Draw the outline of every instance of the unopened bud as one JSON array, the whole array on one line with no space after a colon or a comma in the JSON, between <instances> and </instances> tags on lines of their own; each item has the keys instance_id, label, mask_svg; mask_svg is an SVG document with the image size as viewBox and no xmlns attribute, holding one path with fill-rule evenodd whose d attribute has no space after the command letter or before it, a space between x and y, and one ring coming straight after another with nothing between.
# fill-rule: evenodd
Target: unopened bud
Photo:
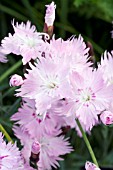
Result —
<instances>
[{"instance_id":1,"label":"unopened bud","mask_svg":"<svg viewBox=\"0 0 113 170\"><path fill-rule=\"evenodd\" d=\"M16 74L15 73L12 77L11 75L10 83L9 81L10 86L19 86L23 84L23 80L22 77Z\"/></svg>"},{"instance_id":2,"label":"unopened bud","mask_svg":"<svg viewBox=\"0 0 113 170\"><path fill-rule=\"evenodd\" d=\"M38 141L34 141L36 142L33 142L31 151L33 152L31 153L38 154L40 151L40 145Z\"/></svg>"},{"instance_id":3,"label":"unopened bud","mask_svg":"<svg viewBox=\"0 0 113 170\"><path fill-rule=\"evenodd\" d=\"M98 168L95 164L88 161L85 163L85 169L88 170L100 170L100 168Z\"/></svg>"},{"instance_id":4,"label":"unopened bud","mask_svg":"<svg viewBox=\"0 0 113 170\"><path fill-rule=\"evenodd\" d=\"M47 27L52 26L53 26L53 25L55 18L55 12L56 6L53 1L50 5L46 5L47 9L46 10L45 18L45 22L47 25Z\"/></svg>"},{"instance_id":5,"label":"unopened bud","mask_svg":"<svg viewBox=\"0 0 113 170\"><path fill-rule=\"evenodd\" d=\"M104 111L100 116L100 118L103 124L108 125L113 124L113 113L109 111Z\"/></svg>"}]
</instances>

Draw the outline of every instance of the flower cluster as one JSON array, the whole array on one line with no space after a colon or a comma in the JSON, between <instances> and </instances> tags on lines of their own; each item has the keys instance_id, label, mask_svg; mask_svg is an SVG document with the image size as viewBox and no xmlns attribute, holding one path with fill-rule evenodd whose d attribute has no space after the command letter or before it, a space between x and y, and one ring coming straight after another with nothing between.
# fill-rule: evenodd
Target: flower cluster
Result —
<instances>
[{"instance_id":1,"label":"flower cluster","mask_svg":"<svg viewBox=\"0 0 113 170\"><path fill-rule=\"evenodd\" d=\"M75 120L79 120L84 130L85 131L90 133L92 128L96 125L102 123L109 125L113 123L113 66L112 68L113 61L113 53L105 52L101 59L101 61L98 65L98 69L93 68L90 61L89 50L81 36L78 37L74 36L64 41L62 38L56 39L53 34L52 38L46 33L40 33L36 31L36 27L31 25L29 20L25 25L23 22L20 24L14 24L14 19L12 23L14 30L14 34L4 38L1 43L0 56L0 61L4 62L6 61L5 54L9 54L11 53L22 56L23 65L29 66L26 70L23 78L16 74L11 77L10 82L10 86L20 86L16 91L16 96L22 98L22 105L18 110L10 119L15 122L13 129L14 133L20 140L23 147L21 152L25 165L29 166L29 162L39 170L51 170L53 166L55 169L59 165L58 161L64 159L60 156L71 152L73 150L67 138L65 138L64 128L67 130L73 128L78 132L79 136L83 136L82 135L77 125ZM47 9L46 8L45 22L47 27L53 26L53 24L55 17L55 10L56 6L53 1L50 5L46 5ZM86 170L100 170L97 166L87 161L85 166ZM3 145L2 151L6 154L0 155L0 166L4 166L3 160L8 159L8 153L6 153ZM15 151L17 155L20 153L14 144ZM11 168L16 169L14 161ZM4 147L12 147L11 144ZM4 142L1 142L4 146ZM1 141L3 140L1 136Z\"/></svg>"}]
</instances>

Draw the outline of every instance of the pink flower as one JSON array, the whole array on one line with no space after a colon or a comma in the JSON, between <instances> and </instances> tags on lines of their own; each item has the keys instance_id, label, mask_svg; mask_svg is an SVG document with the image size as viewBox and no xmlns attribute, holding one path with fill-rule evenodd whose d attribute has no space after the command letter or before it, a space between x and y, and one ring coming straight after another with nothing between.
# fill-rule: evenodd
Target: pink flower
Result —
<instances>
[{"instance_id":1,"label":"pink flower","mask_svg":"<svg viewBox=\"0 0 113 170\"><path fill-rule=\"evenodd\" d=\"M64 136L58 136L60 137L48 135L46 133L42 135L38 135L40 134L38 133L35 134L35 138L31 138L27 132L28 131L24 132L26 131L23 132L21 128L15 126L14 129L14 131L17 137L20 139L23 146L22 152L24 159L25 157L26 162L29 162L29 160L31 156L31 152L33 152L33 145L36 144L38 146L37 149L35 148L34 154L36 154L36 149L37 151L38 155L38 163L37 161L38 170L52 170L52 167L57 168L59 165L58 161L60 160L64 160L60 157L60 155L64 155L71 152L73 150L69 143L68 143L67 139L64 139Z\"/></svg>"},{"instance_id":2,"label":"pink flower","mask_svg":"<svg viewBox=\"0 0 113 170\"><path fill-rule=\"evenodd\" d=\"M45 59L47 58L41 58L41 60L34 66L30 64L30 66L32 70L28 70L28 74L25 74L26 79L25 79L23 84L20 89L16 90L19 91L20 91L17 95L17 96L26 97L30 99L35 99L36 105L37 111L36 109L37 114L41 114L45 115L45 114L49 108L50 110L51 105L57 97L58 99L63 98L66 93L67 96L71 95L70 94L69 88L70 90L68 79L68 70L69 72L67 65L66 66L64 62L63 64L62 62L62 67L60 67L61 64L56 62L51 58ZM44 100L43 98L44 96Z\"/></svg>"},{"instance_id":3,"label":"pink flower","mask_svg":"<svg viewBox=\"0 0 113 170\"><path fill-rule=\"evenodd\" d=\"M75 72L74 71L70 77L70 79L72 87L72 96L69 97L73 100L72 107L71 109L70 107L69 113L73 114L77 115L76 116L80 121L82 123L86 126L86 131L91 130L91 129L94 125L98 123L98 114L99 114L104 110L108 108L112 98L113 98L113 92L112 86L107 86L104 81L102 77L102 74L97 70L91 71L91 69L86 69L88 70L83 70L85 71L81 75Z\"/></svg>"},{"instance_id":4,"label":"pink flower","mask_svg":"<svg viewBox=\"0 0 113 170\"><path fill-rule=\"evenodd\" d=\"M23 84L19 90L16 90L20 92L16 96L26 97L30 99L34 99L36 102L37 114L46 115L47 110L51 108L51 104L56 100L64 98L69 98L71 92L69 79L69 75L73 70L82 73L84 69L87 69L90 64L87 64L88 56L88 49L83 41L83 39L80 35L79 38L74 38L74 37L66 41L64 41L61 39L56 40L53 38L50 42L50 44L46 42L46 43L41 46L44 47L40 49L40 56L38 56L40 60L36 60L39 63L34 66L30 63L31 70L28 70L28 74L25 74L26 79L25 79ZM43 99L43 95L44 97L45 95L44 100ZM43 58L42 56L43 53ZM62 67L61 65L62 62Z\"/></svg>"},{"instance_id":5,"label":"pink flower","mask_svg":"<svg viewBox=\"0 0 113 170\"><path fill-rule=\"evenodd\" d=\"M36 111L35 104L33 104L31 102L23 103L23 104L20 109L19 107L17 114L16 112L11 118L11 120L16 121L16 124L19 124L21 127L23 131L25 131L27 130L30 136L35 138L35 136L36 130L39 135L44 134L46 134L45 133L49 135L58 135L62 133L62 129L60 128L64 127L64 128L68 126L69 127L74 128L75 126L75 115L72 115L67 117L61 114L62 107L66 107L65 106L65 102L62 100L60 101L56 101L50 110L48 110L47 115L46 115L44 120L41 119L39 115L36 114ZM33 102L33 100L31 101ZM64 106L63 105L64 102ZM35 100L34 102L35 103Z\"/></svg>"},{"instance_id":6,"label":"pink flower","mask_svg":"<svg viewBox=\"0 0 113 170\"><path fill-rule=\"evenodd\" d=\"M15 73L12 77L11 75L10 83L9 81L10 86L19 86L23 84L23 80L22 77L16 74Z\"/></svg>"},{"instance_id":7,"label":"pink flower","mask_svg":"<svg viewBox=\"0 0 113 170\"><path fill-rule=\"evenodd\" d=\"M100 120L101 120L103 124L108 125L113 124L113 112L107 111L103 111L101 115L100 116Z\"/></svg>"},{"instance_id":8,"label":"pink flower","mask_svg":"<svg viewBox=\"0 0 113 170\"><path fill-rule=\"evenodd\" d=\"M48 43L43 44L41 49L40 50L40 54L39 58L42 58L43 55L43 53L45 58L50 58L50 57L55 60L55 62L59 63L60 66L62 64L60 63L65 63L65 65L67 65L70 70L69 71L75 70L73 71L81 72L85 69L91 65L91 63L88 63L88 54L89 48L87 48L85 42L84 42L82 37L80 35L78 38L74 37L74 36L69 39L65 41L64 40L60 38L55 40L55 37L53 36L52 40Z\"/></svg>"},{"instance_id":9,"label":"pink flower","mask_svg":"<svg viewBox=\"0 0 113 170\"><path fill-rule=\"evenodd\" d=\"M16 124L19 124L22 128L22 130L27 130L30 135L30 136L35 138L35 134L37 130L37 133L41 135L45 133L49 134L50 135L56 134L57 135L61 133L62 131L60 130L61 126L60 122L62 122L61 119L61 117L57 118L59 116L55 116L53 112L51 113L48 112L44 120L43 120L36 114L36 110L34 106L32 108L32 104L31 106L28 106L28 103L24 103L22 107L23 108L19 108L17 113L14 114L11 118L11 120L16 121L17 121Z\"/></svg>"},{"instance_id":10,"label":"pink flower","mask_svg":"<svg viewBox=\"0 0 113 170\"><path fill-rule=\"evenodd\" d=\"M46 10L45 18L45 22L49 28L49 26L53 26L53 25L55 18L55 12L56 6L53 1L50 5L46 5L47 9Z\"/></svg>"},{"instance_id":11,"label":"pink flower","mask_svg":"<svg viewBox=\"0 0 113 170\"><path fill-rule=\"evenodd\" d=\"M85 169L88 170L102 170L95 165L95 164L88 161L85 163Z\"/></svg>"},{"instance_id":12,"label":"pink flower","mask_svg":"<svg viewBox=\"0 0 113 170\"><path fill-rule=\"evenodd\" d=\"M17 55L22 55L23 57L23 59L22 60L24 65L32 59L36 59L38 56L40 50L39 50L42 44L45 43L42 39L42 35L44 38L44 40L48 40L49 39L49 35L45 33L40 33L36 31L36 27L35 26L31 26L31 24L28 20L26 24L23 23L23 22L20 24L16 23L16 25L14 25L14 20L12 24L15 32L12 36L9 32L9 36L4 38L2 41L2 52L8 54L13 53Z\"/></svg>"},{"instance_id":13,"label":"pink flower","mask_svg":"<svg viewBox=\"0 0 113 170\"><path fill-rule=\"evenodd\" d=\"M6 170L11 169L20 170L24 170L24 163L20 152L16 146L16 144L12 144L10 143L6 144L6 143L3 139L2 133L0 133L0 169Z\"/></svg>"}]
</instances>

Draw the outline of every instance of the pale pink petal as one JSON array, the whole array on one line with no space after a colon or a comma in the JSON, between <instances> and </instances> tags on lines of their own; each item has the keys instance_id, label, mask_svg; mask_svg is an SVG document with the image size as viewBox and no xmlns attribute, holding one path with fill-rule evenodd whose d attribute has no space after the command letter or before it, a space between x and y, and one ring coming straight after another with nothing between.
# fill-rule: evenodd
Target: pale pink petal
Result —
<instances>
[{"instance_id":1,"label":"pale pink petal","mask_svg":"<svg viewBox=\"0 0 113 170\"><path fill-rule=\"evenodd\" d=\"M46 10L45 18L45 22L49 28L49 26L53 26L53 25L55 18L55 12L56 6L53 1L50 5L46 5L47 9Z\"/></svg>"}]
</instances>

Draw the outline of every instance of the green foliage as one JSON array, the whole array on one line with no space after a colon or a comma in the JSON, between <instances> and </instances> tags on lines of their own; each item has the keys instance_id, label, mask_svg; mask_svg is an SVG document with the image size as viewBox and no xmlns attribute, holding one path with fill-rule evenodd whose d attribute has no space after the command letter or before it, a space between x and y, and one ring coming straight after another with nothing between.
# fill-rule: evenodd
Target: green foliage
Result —
<instances>
[{"instance_id":1,"label":"green foliage","mask_svg":"<svg viewBox=\"0 0 113 170\"><path fill-rule=\"evenodd\" d=\"M62 37L65 39L69 38L72 34L75 35L82 34L86 41L90 41L93 46L95 54L98 60L100 60L100 56L106 49L113 50L113 41L111 37L110 31L112 30L113 10L113 0L56 0L57 7L56 12L56 17L54 33L56 34L56 37ZM52 2L49 0L22 0L18 1L12 0L0 0L0 21L1 25L0 30L0 39L7 35L9 31L13 33L11 22L15 17L15 22L25 21L29 20L36 25L38 31L42 31L44 22L45 4ZM15 73L22 74L22 69L21 65L20 56L8 55L9 62L5 64L0 64L0 122L5 128L13 139L15 138L12 132L12 124L13 124L10 120L10 116L17 111L21 99L14 97L14 93L15 88L9 87L8 81L10 76ZM92 131L92 135L88 137L101 166L106 166L113 167L113 127L97 126ZM75 150L75 151L65 157L65 161L60 163L61 167L58 170L80 170L80 167L83 166L86 160L90 160L90 156L82 138L79 138L74 129L66 136L71 136L70 140Z\"/></svg>"},{"instance_id":2,"label":"green foliage","mask_svg":"<svg viewBox=\"0 0 113 170\"><path fill-rule=\"evenodd\" d=\"M111 22L113 18L113 1L111 0L75 0L74 3L75 6L78 7L82 9L79 12L81 13L79 14L86 15L88 18L93 17L99 18L103 20L111 23Z\"/></svg>"},{"instance_id":3,"label":"green foliage","mask_svg":"<svg viewBox=\"0 0 113 170\"><path fill-rule=\"evenodd\" d=\"M74 4L76 7L80 7L82 5L87 1L85 0L75 0L74 3ZM89 0L88 1L89 3Z\"/></svg>"}]
</instances>

